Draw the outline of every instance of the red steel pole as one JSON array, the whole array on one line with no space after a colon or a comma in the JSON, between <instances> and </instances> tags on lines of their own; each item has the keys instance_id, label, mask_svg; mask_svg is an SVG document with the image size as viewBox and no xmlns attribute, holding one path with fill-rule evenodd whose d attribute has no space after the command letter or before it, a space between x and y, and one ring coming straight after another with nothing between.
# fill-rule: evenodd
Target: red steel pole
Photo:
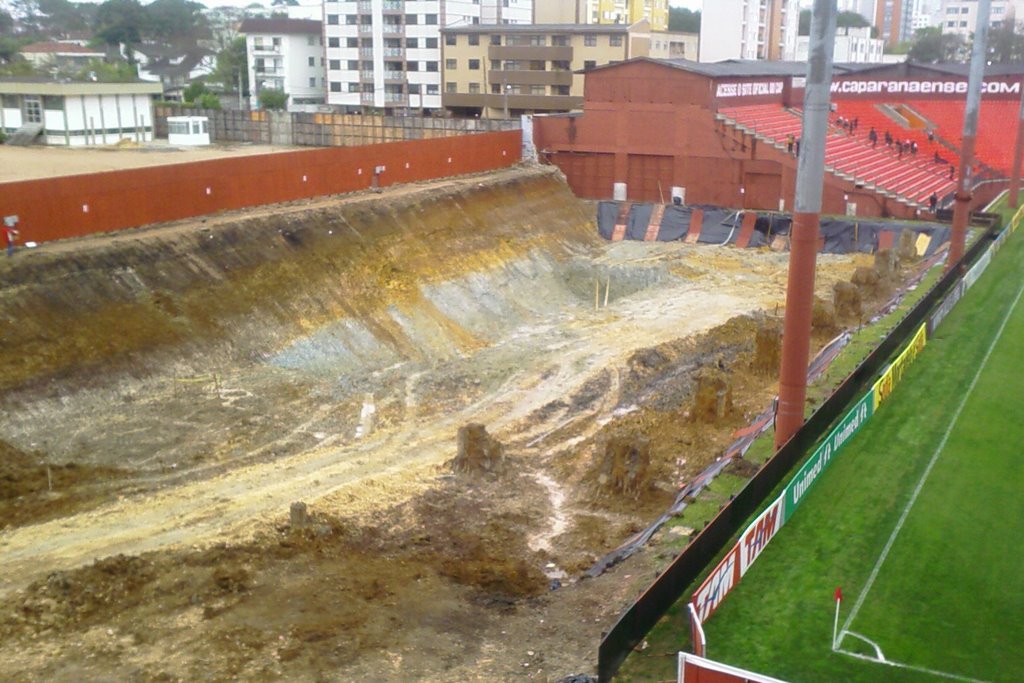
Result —
<instances>
[{"instance_id":1,"label":"red steel pole","mask_svg":"<svg viewBox=\"0 0 1024 683\"><path fill-rule=\"evenodd\" d=\"M971 198L971 173L978 122L982 87L987 54L987 41L991 0L978 0L976 29L970 68L963 129L960 169L954 206L953 224L948 258L946 266L947 271L955 266L964 255Z\"/></svg>"},{"instance_id":2,"label":"red steel pole","mask_svg":"<svg viewBox=\"0 0 1024 683\"><path fill-rule=\"evenodd\" d=\"M836 18L836 0L815 0L812 13L802 132L794 206L794 217L790 240L790 257L781 356L779 399L775 423L775 446L780 449L803 424L806 395L806 382L810 348L815 272L823 188L826 138L827 134Z\"/></svg>"},{"instance_id":3,"label":"red steel pole","mask_svg":"<svg viewBox=\"0 0 1024 683\"><path fill-rule=\"evenodd\" d=\"M1022 168L1022 156L1024 156L1024 81L1018 84L1022 90L1022 96L1019 111L1016 142L1014 156L1013 165L1009 188L1008 205L1012 208L1018 208L1018 197L1020 186L1020 179Z\"/></svg>"}]
</instances>

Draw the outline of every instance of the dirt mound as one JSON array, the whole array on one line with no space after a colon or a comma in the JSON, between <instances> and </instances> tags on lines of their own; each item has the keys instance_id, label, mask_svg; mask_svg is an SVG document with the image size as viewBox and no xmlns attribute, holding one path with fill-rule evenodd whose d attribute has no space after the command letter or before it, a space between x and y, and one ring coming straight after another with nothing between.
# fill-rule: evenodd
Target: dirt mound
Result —
<instances>
[{"instance_id":1,"label":"dirt mound","mask_svg":"<svg viewBox=\"0 0 1024 683\"><path fill-rule=\"evenodd\" d=\"M773 376L777 374L780 366L782 331L781 322L776 319L764 318L756 329L753 359L751 363L751 369L757 374L765 376Z\"/></svg>"},{"instance_id":2,"label":"dirt mound","mask_svg":"<svg viewBox=\"0 0 1024 683\"><path fill-rule=\"evenodd\" d=\"M647 484L647 478L651 460L650 451L650 442L647 438L621 435L609 437L604 447L602 458L601 473L598 481L602 487L620 494L635 495L639 494Z\"/></svg>"},{"instance_id":3,"label":"dirt mound","mask_svg":"<svg viewBox=\"0 0 1024 683\"><path fill-rule=\"evenodd\" d=\"M0 528L39 522L82 510L101 502L123 486L121 482L128 473L114 468L79 465L74 463L58 464L47 462L44 454L39 452L27 453L0 439Z\"/></svg>"},{"instance_id":4,"label":"dirt mound","mask_svg":"<svg viewBox=\"0 0 1024 683\"><path fill-rule=\"evenodd\" d=\"M501 443L488 434L485 425L473 423L460 427L457 433L457 455L450 463L451 470L458 473L470 473L495 472L500 469L504 461L504 449Z\"/></svg>"},{"instance_id":5,"label":"dirt mound","mask_svg":"<svg viewBox=\"0 0 1024 683\"><path fill-rule=\"evenodd\" d=\"M717 424L732 413L733 406L731 377L719 367L710 367L702 370L697 376L697 388L690 416L693 421L708 424Z\"/></svg>"},{"instance_id":6,"label":"dirt mound","mask_svg":"<svg viewBox=\"0 0 1024 683\"><path fill-rule=\"evenodd\" d=\"M836 310L833 303L815 295L814 299L812 313L812 328L816 331L828 334L833 333L838 327L836 317Z\"/></svg>"},{"instance_id":7,"label":"dirt mound","mask_svg":"<svg viewBox=\"0 0 1024 683\"><path fill-rule=\"evenodd\" d=\"M848 321L859 321L862 316L862 304L863 298L860 289L851 282L840 281L835 283L833 287L834 303L834 308L837 319Z\"/></svg>"}]
</instances>

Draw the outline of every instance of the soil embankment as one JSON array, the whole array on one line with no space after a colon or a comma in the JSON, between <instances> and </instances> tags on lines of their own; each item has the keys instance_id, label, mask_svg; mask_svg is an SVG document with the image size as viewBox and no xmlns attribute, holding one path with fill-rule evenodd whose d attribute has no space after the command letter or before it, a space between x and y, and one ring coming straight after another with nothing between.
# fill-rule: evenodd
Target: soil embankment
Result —
<instances>
[{"instance_id":1,"label":"soil embankment","mask_svg":"<svg viewBox=\"0 0 1024 683\"><path fill-rule=\"evenodd\" d=\"M595 580L578 581L585 568L659 514L680 485L714 458L734 430L765 406L773 390L771 375L754 369L756 338L783 298L787 254L675 244L601 243L591 213L550 169L522 168L482 176L309 202L46 246L1 263L0 448L5 457L0 504L0 656L17 679L88 678L302 680L547 680L592 667L599 634L669 557L642 553ZM817 288L823 296L865 262L855 257L822 257ZM293 527L288 523L291 505L302 500L310 511Z\"/></svg>"}]
</instances>

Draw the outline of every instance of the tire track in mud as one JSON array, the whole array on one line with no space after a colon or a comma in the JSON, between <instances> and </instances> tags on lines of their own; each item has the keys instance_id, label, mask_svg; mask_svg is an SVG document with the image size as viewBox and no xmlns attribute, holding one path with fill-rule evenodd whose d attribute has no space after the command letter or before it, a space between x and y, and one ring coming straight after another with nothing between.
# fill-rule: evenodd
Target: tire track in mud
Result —
<instances>
[{"instance_id":1,"label":"tire track in mud","mask_svg":"<svg viewBox=\"0 0 1024 683\"><path fill-rule=\"evenodd\" d=\"M132 554L243 537L286 514L289 504L299 499L311 504L328 496L332 504L350 501L343 512L369 512L431 485L438 466L453 455L456 429L467 422L484 422L500 439L522 427L523 420L551 401L569 397L597 373L620 366L633 350L701 332L740 314L749 312L769 303L721 291L709 294L689 284L650 292L648 297L571 321L574 343L554 350L545 350L551 338L539 332L533 354L523 359L523 367L497 391L450 415L422 417L383 429L358 442L340 447L319 447L275 462L246 466L206 480L119 501L101 508L34 526L13 529L0 536L0 596L26 584L43 572L73 568L116 553ZM607 398L585 416L596 421L615 404ZM543 380L543 370L558 363L558 374ZM558 425L531 425L533 430L558 429Z\"/></svg>"}]
</instances>

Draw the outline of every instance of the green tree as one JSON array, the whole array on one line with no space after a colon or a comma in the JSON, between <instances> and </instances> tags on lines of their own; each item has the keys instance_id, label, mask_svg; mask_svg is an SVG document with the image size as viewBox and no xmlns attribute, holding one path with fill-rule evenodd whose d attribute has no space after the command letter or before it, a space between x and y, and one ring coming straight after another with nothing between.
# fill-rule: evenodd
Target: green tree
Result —
<instances>
[{"instance_id":1,"label":"green tree","mask_svg":"<svg viewBox=\"0 0 1024 683\"><path fill-rule=\"evenodd\" d=\"M215 93L207 92L200 95L196 102L197 107L201 109L210 109L219 110L222 108L220 98Z\"/></svg>"},{"instance_id":2,"label":"green tree","mask_svg":"<svg viewBox=\"0 0 1024 683\"><path fill-rule=\"evenodd\" d=\"M288 96L283 90L269 89L259 91L258 98L261 109L272 110L282 110L286 109Z\"/></svg>"},{"instance_id":3,"label":"green tree","mask_svg":"<svg viewBox=\"0 0 1024 683\"><path fill-rule=\"evenodd\" d=\"M196 41L208 35L208 25L203 12L203 6L189 0L155 0L143 8L144 15L143 32L145 37L159 43L174 45L194 45Z\"/></svg>"},{"instance_id":4,"label":"green tree","mask_svg":"<svg viewBox=\"0 0 1024 683\"><path fill-rule=\"evenodd\" d=\"M0 7L0 36L9 36L13 35L14 27L14 20L11 14Z\"/></svg>"},{"instance_id":5,"label":"green tree","mask_svg":"<svg viewBox=\"0 0 1024 683\"><path fill-rule=\"evenodd\" d=\"M669 31L689 33L700 33L701 11L693 11L686 8L681 8L671 7L669 19Z\"/></svg>"},{"instance_id":6,"label":"green tree","mask_svg":"<svg viewBox=\"0 0 1024 683\"><path fill-rule=\"evenodd\" d=\"M182 90L182 100L187 103L192 102L196 102L200 96L210 92L205 83L197 80L192 82Z\"/></svg>"},{"instance_id":7,"label":"green tree","mask_svg":"<svg viewBox=\"0 0 1024 683\"><path fill-rule=\"evenodd\" d=\"M132 47L141 42L145 20L145 15L142 5L136 0L106 0L97 10L94 28L95 35L107 45L116 46L123 44L128 46L129 56L132 52Z\"/></svg>"},{"instance_id":8,"label":"green tree","mask_svg":"<svg viewBox=\"0 0 1024 683\"><path fill-rule=\"evenodd\" d=\"M131 82L137 80L138 75L136 66L124 60L119 60L112 62L105 62L101 60L90 60L87 66L81 67L74 71L66 72L58 72L58 76L78 81L90 81L111 83L120 82Z\"/></svg>"},{"instance_id":9,"label":"green tree","mask_svg":"<svg viewBox=\"0 0 1024 683\"><path fill-rule=\"evenodd\" d=\"M958 61L964 53L966 45L964 38L957 34L944 34L939 27L928 27L916 30L913 42L907 53L910 60L925 63L938 63Z\"/></svg>"},{"instance_id":10,"label":"green tree","mask_svg":"<svg viewBox=\"0 0 1024 683\"><path fill-rule=\"evenodd\" d=\"M217 54L217 65L214 77L223 84L224 90L230 92L237 92L240 75L241 77L242 94L247 95L249 90L246 43L244 36L239 36Z\"/></svg>"},{"instance_id":11,"label":"green tree","mask_svg":"<svg viewBox=\"0 0 1024 683\"><path fill-rule=\"evenodd\" d=\"M990 29L988 42L989 60L995 63L1019 63L1024 61L1024 35L1018 34L1012 22L1004 21Z\"/></svg>"}]
</instances>

